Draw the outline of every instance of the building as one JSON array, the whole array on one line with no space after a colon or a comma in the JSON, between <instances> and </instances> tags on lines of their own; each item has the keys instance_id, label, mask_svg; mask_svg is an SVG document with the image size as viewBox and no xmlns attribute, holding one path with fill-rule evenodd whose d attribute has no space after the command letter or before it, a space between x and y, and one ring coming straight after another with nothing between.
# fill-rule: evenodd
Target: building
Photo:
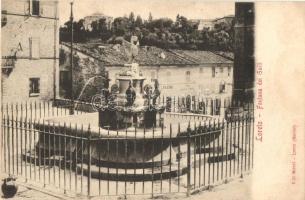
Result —
<instances>
[{"instance_id":1,"label":"building","mask_svg":"<svg viewBox=\"0 0 305 200\"><path fill-rule=\"evenodd\" d=\"M2 78L1 76L2 100L5 102L19 101L43 100L53 99L56 95L58 90L57 85L58 78L56 75L58 68L59 31L58 26L58 0L47 1L29 0L24 1L16 0L2 0L2 36L1 40L2 48Z\"/></svg>"},{"instance_id":2,"label":"building","mask_svg":"<svg viewBox=\"0 0 305 200\"><path fill-rule=\"evenodd\" d=\"M203 29L213 30L214 28L214 20L208 19L201 19L203 20L199 20L198 30L205 30Z\"/></svg>"},{"instance_id":3,"label":"building","mask_svg":"<svg viewBox=\"0 0 305 200\"><path fill-rule=\"evenodd\" d=\"M226 97L230 98L232 94L233 61L211 52L207 51L168 50L161 49L156 47L140 47L138 56L136 58L136 62L139 63L141 71L147 78L145 84L153 85L155 80L159 79L160 88L163 95L174 95L185 96L189 95L196 96L200 95L209 98L221 97ZM115 82L116 74L124 68L127 68L123 65L129 62L128 49L123 45L107 45L105 46L97 44L75 44L75 51L83 64L87 60L92 62L96 60L100 63L99 67L105 68L111 80L110 85L116 84ZM69 52L69 44L63 44L61 48L65 51ZM61 73L65 73L65 67L60 64L60 69ZM97 65L91 65L90 68L97 68ZM81 65L84 66L89 67L89 65Z\"/></svg>"},{"instance_id":4,"label":"building","mask_svg":"<svg viewBox=\"0 0 305 200\"><path fill-rule=\"evenodd\" d=\"M231 97L232 92L233 70L233 61L218 55L212 52L208 51L182 50L175 50L176 55L194 61L197 65L193 65L175 68L170 68L161 70L160 75L162 81L164 85L163 88L166 94L175 94L192 95L210 97ZM168 76L169 71L172 71L170 76Z\"/></svg>"},{"instance_id":5,"label":"building","mask_svg":"<svg viewBox=\"0 0 305 200\"><path fill-rule=\"evenodd\" d=\"M193 24L197 24L198 26L198 30L213 30L215 26L215 24L226 23L224 24L232 25L233 21L235 17L234 15L229 15L220 18L212 19L194 19L190 20Z\"/></svg>"},{"instance_id":6,"label":"building","mask_svg":"<svg viewBox=\"0 0 305 200\"><path fill-rule=\"evenodd\" d=\"M191 22L193 26L197 26L198 27L197 30L201 30L200 31L205 29L208 30L213 30L214 28L214 20L212 19L190 19L189 21Z\"/></svg>"},{"instance_id":7,"label":"building","mask_svg":"<svg viewBox=\"0 0 305 200\"><path fill-rule=\"evenodd\" d=\"M101 19L105 19L106 24L108 29L111 29L113 20L113 17L107 16L102 13L95 13L89 16L84 17L84 24L85 30L89 30L90 32L92 29L92 25L91 27L92 22L97 21L99 21Z\"/></svg>"},{"instance_id":8,"label":"building","mask_svg":"<svg viewBox=\"0 0 305 200\"><path fill-rule=\"evenodd\" d=\"M218 24L223 23L228 24L232 24L233 21L235 17L234 15L228 15L220 18L216 18L218 19L213 20L214 24Z\"/></svg>"}]
</instances>

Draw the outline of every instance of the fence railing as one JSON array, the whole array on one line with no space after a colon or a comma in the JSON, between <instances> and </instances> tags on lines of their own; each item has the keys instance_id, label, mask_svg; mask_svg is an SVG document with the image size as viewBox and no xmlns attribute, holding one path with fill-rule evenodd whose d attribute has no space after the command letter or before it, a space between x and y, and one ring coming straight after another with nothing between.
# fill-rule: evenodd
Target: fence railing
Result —
<instances>
[{"instance_id":1,"label":"fence railing","mask_svg":"<svg viewBox=\"0 0 305 200\"><path fill-rule=\"evenodd\" d=\"M196 190L221 183L231 178L239 176L251 170L253 166L253 140L254 120L252 111L251 114L237 113L234 119L226 120L222 118L208 117L204 115L176 114L167 113L168 122L162 128L142 129L126 129L115 131L100 128L94 124L89 124L46 121L44 119L26 118L15 115L3 115L2 121L1 148L1 161L3 171L8 174L13 174L27 181L31 181L44 187L55 187L64 193L79 194L90 196L106 196L153 195L172 193L185 193L189 195ZM253 109L253 104L247 105L249 110Z\"/></svg>"},{"instance_id":2,"label":"fence railing","mask_svg":"<svg viewBox=\"0 0 305 200\"><path fill-rule=\"evenodd\" d=\"M99 106L94 103L88 102L74 101L72 106L71 100L63 99L57 99L54 101L36 101L17 103L10 103L2 104L1 107L2 115L6 116L27 118L33 119L37 119L69 115L69 111L72 107L76 115L85 113L96 112ZM240 102L233 102L229 99L222 99L200 98L190 97L162 96L156 101L160 104L165 106L166 112L199 114L202 115L221 116L225 116L228 112L228 108L242 108L243 110L238 112L253 112L253 105L249 103L248 104L244 104ZM234 110L235 116L237 111L238 110Z\"/></svg>"}]
</instances>

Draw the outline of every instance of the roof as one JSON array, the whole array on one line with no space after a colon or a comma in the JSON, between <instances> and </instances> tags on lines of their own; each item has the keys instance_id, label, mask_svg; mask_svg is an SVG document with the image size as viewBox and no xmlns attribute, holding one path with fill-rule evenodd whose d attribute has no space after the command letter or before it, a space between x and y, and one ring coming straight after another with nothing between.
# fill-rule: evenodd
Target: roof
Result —
<instances>
[{"instance_id":1,"label":"roof","mask_svg":"<svg viewBox=\"0 0 305 200\"><path fill-rule=\"evenodd\" d=\"M204 63L232 63L232 61L208 51L197 51L175 50L165 50L157 47L149 46L145 46L139 48L138 56L135 58L136 62L143 66L149 66L172 65L196 65ZM108 45L97 43L75 43L74 46L75 50L94 58L98 60L104 64L110 66L120 66L128 63L130 55L129 51L129 47L125 45ZM71 46L67 43L62 43L68 47Z\"/></svg>"},{"instance_id":2,"label":"roof","mask_svg":"<svg viewBox=\"0 0 305 200\"><path fill-rule=\"evenodd\" d=\"M233 61L226 58L220 55L218 55L215 53L208 51L187 50L171 50L174 52L178 55L182 57L184 57L190 59L199 64L216 63L233 63Z\"/></svg>"},{"instance_id":3,"label":"roof","mask_svg":"<svg viewBox=\"0 0 305 200\"><path fill-rule=\"evenodd\" d=\"M234 18L235 18L235 15L228 15L223 17L217 18L213 21L217 21L222 19L231 18L229 19Z\"/></svg>"},{"instance_id":4,"label":"roof","mask_svg":"<svg viewBox=\"0 0 305 200\"><path fill-rule=\"evenodd\" d=\"M218 52L213 52L216 54L228 59L233 61L234 59L234 53L232 52L228 52L216 51Z\"/></svg>"}]
</instances>

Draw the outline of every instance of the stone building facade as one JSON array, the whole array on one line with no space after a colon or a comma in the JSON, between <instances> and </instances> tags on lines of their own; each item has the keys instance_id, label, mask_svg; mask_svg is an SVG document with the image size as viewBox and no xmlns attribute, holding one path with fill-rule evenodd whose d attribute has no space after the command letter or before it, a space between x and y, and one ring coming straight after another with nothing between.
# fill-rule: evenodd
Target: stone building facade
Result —
<instances>
[{"instance_id":1,"label":"stone building facade","mask_svg":"<svg viewBox=\"0 0 305 200\"><path fill-rule=\"evenodd\" d=\"M158 79L161 91L163 95L175 96L186 96L190 95L193 96L197 96L209 98L230 98L232 94L233 63L230 62L226 63L199 63L195 65L184 65L186 66L171 64L173 65L147 66L140 66L140 68L143 73L147 78L145 83L148 84L153 85L155 79ZM115 83L114 81L117 73L125 67L116 66L118 67L110 66L106 66L106 71L108 71L111 80L111 84Z\"/></svg>"},{"instance_id":2,"label":"stone building facade","mask_svg":"<svg viewBox=\"0 0 305 200\"><path fill-rule=\"evenodd\" d=\"M58 0L49 1L27 0L22 1L18 0L4 0L1 2L2 6L2 42L2 75L1 80L2 98L3 102L16 102L38 100L47 100L55 98L58 93L58 75L59 70L58 57L59 40L58 17Z\"/></svg>"},{"instance_id":3,"label":"stone building facade","mask_svg":"<svg viewBox=\"0 0 305 200\"><path fill-rule=\"evenodd\" d=\"M199 96L209 98L231 98L232 93L233 71L233 61L208 51L165 50L154 47L141 47L139 50L139 54L136 60L140 65L140 69L146 78L144 85L147 84L154 85L155 79L158 79L162 95L175 96L173 95L186 96ZM98 48L102 45L75 44L75 54L84 60L88 60L92 63L88 65L81 65L87 68L102 68L107 72L110 79L110 86L115 84L116 75L123 69L127 67L123 66L128 62L128 56L122 46L103 46L103 48ZM64 45L61 45L61 50L70 51L68 44ZM60 73L65 73L66 68L65 65L60 65ZM99 62L99 64L94 64L95 60Z\"/></svg>"}]
</instances>

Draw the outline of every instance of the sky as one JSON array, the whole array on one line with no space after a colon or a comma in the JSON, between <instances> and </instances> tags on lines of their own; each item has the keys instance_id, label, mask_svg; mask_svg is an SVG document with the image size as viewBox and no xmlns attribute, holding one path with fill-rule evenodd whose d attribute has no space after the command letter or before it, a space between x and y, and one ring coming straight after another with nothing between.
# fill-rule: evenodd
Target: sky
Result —
<instances>
[{"instance_id":1,"label":"sky","mask_svg":"<svg viewBox=\"0 0 305 200\"><path fill-rule=\"evenodd\" d=\"M167 17L175 20L177 14L183 15L189 19L212 19L229 15L234 14L235 11L234 6L234 2L228 2L213 1L215 2L200 0L74 0L74 4L73 9L75 20L78 20L84 17L92 14L96 12L100 12L106 15L114 17L120 17L126 15L128 16L130 12L134 12L135 16L140 15L143 19L147 19L151 11L153 18ZM59 0L60 18L60 24L62 25L69 20L70 14L70 2L73 0Z\"/></svg>"}]
</instances>

